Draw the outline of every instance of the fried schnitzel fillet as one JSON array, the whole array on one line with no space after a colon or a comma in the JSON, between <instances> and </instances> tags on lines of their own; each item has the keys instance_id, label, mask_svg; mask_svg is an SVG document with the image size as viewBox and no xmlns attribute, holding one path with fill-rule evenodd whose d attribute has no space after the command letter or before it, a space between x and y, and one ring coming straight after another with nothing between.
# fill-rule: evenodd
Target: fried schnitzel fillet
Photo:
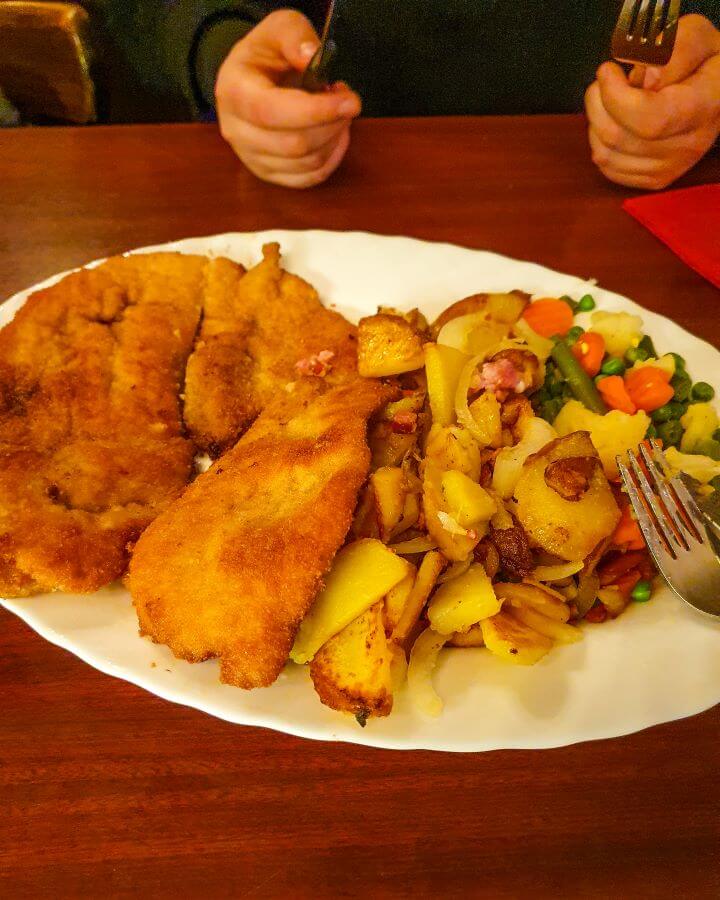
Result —
<instances>
[{"instance_id":1,"label":"fried schnitzel fillet","mask_svg":"<svg viewBox=\"0 0 720 900\"><path fill-rule=\"evenodd\" d=\"M179 400L186 360L191 350L202 310L206 257L160 253L113 258L95 268L74 272L52 287L34 293L0 334L0 596L17 596L58 589L71 592L91 592L122 575L127 565L127 545L187 484L195 448L184 435Z\"/></svg>"},{"instance_id":2,"label":"fried schnitzel fillet","mask_svg":"<svg viewBox=\"0 0 720 900\"><path fill-rule=\"evenodd\" d=\"M314 288L302 279L281 269L279 244L273 243L263 247L263 260L246 274L242 268L226 259L212 260L208 268L205 310L199 341L188 363L186 377L184 417L189 431L198 445L215 456L231 445L286 384L298 378L297 363L327 350L334 354L325 384L335 385L357 377L356 329L340 315L323 306Z\"/></svg>"},{"instance_id":3,"label":"fried schnitzel fillet","mask_svg":"<svg viewBox=\"0 0 720 900\"><path fill-rule=\"evenodd\" d=\"M391 396L389 387L359 379L316 396L320 379L301 379L292 413L267 409L240 441L190 486L180 498L152 523L136 544L128 579L142 633L169 646L176 656L195 662L220 656L222 681L245 688L269 685L276 679L288 657L296 632L322 584L322 580L349 529L359 490L367 475L371 458L366 439L368 417Z\"/></svg>"}]
</instances>

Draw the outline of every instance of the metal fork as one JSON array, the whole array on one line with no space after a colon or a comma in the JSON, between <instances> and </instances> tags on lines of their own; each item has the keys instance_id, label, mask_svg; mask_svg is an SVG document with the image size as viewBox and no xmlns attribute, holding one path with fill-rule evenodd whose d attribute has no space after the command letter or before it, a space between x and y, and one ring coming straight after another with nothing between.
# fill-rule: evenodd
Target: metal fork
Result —
<instances>
[{"instance_id":1,"label":"metal fork","mask_svg":"<svg viewBox=\"0 0 720 900\"><path fill-rule=\"evenodd\" d=\"M611 54L616 60L634 65L629 77L630 83L638 88L643 85L646 65L663 66L669 62L674 47L681 0L625 0L611 41Z\"/></svg>"},{"instance_id":2,"label":"metal fork","mask_svg":"<svg viewBox=\"0 0 720 900\"><path fill-rule=\"evenodd\" d=\"M679 476L673 477L660 447L655 441L651 441L652 453L642 444L639 449L644 468L633 451L628 452L628 467L621 456L617 456L618 467L646 542L657 567L675 593L692 607L711 616L720 617L720 561L714 552L705 527L703 516L685 484Z\"/></svg>"}]
</instances>

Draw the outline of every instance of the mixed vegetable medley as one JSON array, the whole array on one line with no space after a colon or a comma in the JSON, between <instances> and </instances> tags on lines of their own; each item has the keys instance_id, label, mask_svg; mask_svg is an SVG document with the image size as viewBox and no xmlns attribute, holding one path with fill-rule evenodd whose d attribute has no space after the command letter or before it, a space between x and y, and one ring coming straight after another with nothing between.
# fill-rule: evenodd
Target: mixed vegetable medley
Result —
<instances>
[{"instance_id":1,"label":"mixed vegetable medley","mask_svg":"<svg viewBox=\"0 0 720 900\"><path fill-rule=\"evenodd\" d=\"M480 647L510 663L531 666L557 645L582 639L581 622L600 623L618 616L632 602L643 603L651 599L655 570L619 479L615 457L652 437L663 444L670 467L694 477L700 494L720 489L720 426L711 385L694 381L677 353L658 354L638 315L597 310L593 296L536 299L518 291L505 294L479 294L454 303L431 325L418 310L405 312L384 308L359 323L358 364L361 376L386 379L397 392L371 431L372 469L358 506L348 543L341 551L309 616L302 623L291 657L296 663L309 663L311 677L324 704L354 714L359 722L391 712L393 693L406 679L416 705L431 715L443 708L429 678L442 647Z\"/></svg>"}]
</instances>

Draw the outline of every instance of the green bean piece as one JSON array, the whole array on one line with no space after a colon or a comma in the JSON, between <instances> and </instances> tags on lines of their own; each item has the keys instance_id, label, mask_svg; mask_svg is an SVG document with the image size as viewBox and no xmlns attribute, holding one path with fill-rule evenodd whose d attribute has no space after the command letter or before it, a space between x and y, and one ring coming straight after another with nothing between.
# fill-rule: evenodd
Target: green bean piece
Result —
<instances>
[{"instance_id":1,"label":"green bean piece","mask_svg":"<svg viewBox=\"0 0 720 900\"><path fill-rule=\"evenodd\" d=\"M672 352L670 355L672 356L675 362L676 367L676 371L685 369L686 365L685 359L677 353Z\"/></svg>"},{"instance_id":2,"label":"green bean piece","mask_svg":"<svg viewBox=\"0 0 720 900\"><path fill-rule=\"evenodd\" d=\"M558 380L551 382L548 386L549 393L551 398L555 398L559 397L563 395L565 391L565 382L562 380Z\"/></svg>"},{"instance_id":3,"label":"green bean piece","mask_svg":"<svg viewBox=\"0 0 720 900\"><path fill-rule=\"evenodd\" d=\"M652 586L650 582L645 580L641 580L635 586L631 594L632 599L636 602L642 603L650 600L652 591Z\"/></svg>"},{"instance_id":4,"label":"green bean piece","mask_svg":"<svg viewBox=\"0 0 720 900\"><path fill-rule=\"evenodd\" d=\"M649 352L640 346L637 347L631 348L626 352L625 357L626 360L631 366L637 362L645 362L649 357Z\"/></svg>"},{"instance_id":5,"label":"green bean piece","mask_svg":"<svg viewBox=\"0 0 720 900\"><path fill-rule=\"evenodd\" d=\"M720 461L720 442L712 439L707 439L698 443L698 444L694 452L697 454L707 456L716 461Z\"/></svg>"},{"instance_id":6,"label":"green bean piece","mask_svg":"<svg viewBox=\"0 0 720 900\"><path fill-rule=\"evenodd\" d=\"M579 304L572 298L568 295L562 295L559 299L567 304L571 309L574 315L578 310Z\"/></svg>"},{"instance_id":7,"label":"green bean piece","mask_svg":"<svg viewBox=\"0 0 720 900\"><path fill-rule=\"evenodd\" d=\"M569 346L573 346L577 341L584 333L584 329L580 326L572 326L569 330L566 336L566 341Z\"/></svg>"},{"instance_id":8,"label":"green bean piece","mask_svg":"<svg viewBox=\"0 0 720 900\"><path fill-rule=\"evenodd\" d=\"M565 401L561 398L554 398L543 403L540 408L540 416L551 424L553 422L565 404Z\"/></svg>"},{"instance_id":9,"label":"green bean piece","mask_svg":"<svg viewBox=\"0 0 720 900\"><path fill-rule=\"evenodd\" d=\"M601 365L600 373L605 376L623 375L626 369L625 361L618 357L610 357Z\"/></svg>"},{"instance_id":10,"label":"green bean piece","mask_svg":"<svg viewBox=\"0 0 720 900\"><path fill-rule=\"evenodd\" d=\"M644 335L639 344L639 347L646 351L648 354L648 358L653 357L651 358L657 359L658 355L651 337L648 335Z\"/></svg>"},{"instance_id":11,"label":"green bean piece","mask_svg":"<svg viewBox=\"0 0 720 900\"><path fill-rule=\"evenodd\" d=\"M681 424L676 418L657 425L657 436L663 443L664 447L673 446L677 446L680 442L684 432Z\"/></svg>"},{"instance_id":12,"label":"green bean piece","mask_svg":"<svg viewBox=\"0 0 720 900\"><path fill-rule=\"evenodd\" d=\"M586 294L578 301L577 308L579 312L588 312L594 310L596 307L596 303L594 299L591 294Z\"/></svg>"},{"instance_id":13,"label":"green bean piece","mask_svg":"<svg viewBox=\"0 0 720 900\"><path fill-rule=\"evenodd\" d=\"M580 366L565 341L560 340L555 343L551 353L560 371L565 378L575 397L589 409L594 412L602 415L609 412L593 382Z\"/></svg>"},{"instance_id":14,"label":"green bean piece","mask_svg":"<svg viewBox=\"0 0 720 900\"><path fill-rule=\"evenodd\" d=\"M650 440L657 437L657 429L655 425L651 422L646 432L645 437L646 440Z\"/></svg>"},{"instance_id":15,"label":"green bean piece","mask_svg":"<svg viewBox=\"0 0 720 900\"><path fill-rule=\"evenodd\" d=\"M692 384L691 380L685 370L677 370L670 383L674 391L674 399L683 402L689 400Z\"/></svg>"},{"instance_id":16,"label":"green bean piece","mask_svg":"<svg viewBox=\"0 0 720 900\"><path fill-rule=\"evenodd\" d=\"M691 402L709 402L714 398L715 394L714 388L706 382L698 382L693 385L691 392Z\"/></svg>"}]
</instances>

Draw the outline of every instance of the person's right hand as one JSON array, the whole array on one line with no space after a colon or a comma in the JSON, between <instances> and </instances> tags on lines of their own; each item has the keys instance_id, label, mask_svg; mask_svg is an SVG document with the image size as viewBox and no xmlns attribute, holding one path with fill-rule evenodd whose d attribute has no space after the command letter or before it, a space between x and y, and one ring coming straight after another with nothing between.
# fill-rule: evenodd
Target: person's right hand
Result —
<instances>
[{"instance_id":1,"label":"person's right hand","mask_svg":"<svg viewBox=\"0 0 720 900\"><path fill-rule=\"evenodd\" d=\"M338 167L349 145L350 122L361 112L361 99L345 84L337 84L325 92L312 94L287 85L304 70L319 45L319 40L310 22L299 12L281 10L271 14L234 46L219 71L215 90L218 117L221 133L244 164L261 179L288 187L305 188L321 183Z\"/></svg>"}]
</instances>

